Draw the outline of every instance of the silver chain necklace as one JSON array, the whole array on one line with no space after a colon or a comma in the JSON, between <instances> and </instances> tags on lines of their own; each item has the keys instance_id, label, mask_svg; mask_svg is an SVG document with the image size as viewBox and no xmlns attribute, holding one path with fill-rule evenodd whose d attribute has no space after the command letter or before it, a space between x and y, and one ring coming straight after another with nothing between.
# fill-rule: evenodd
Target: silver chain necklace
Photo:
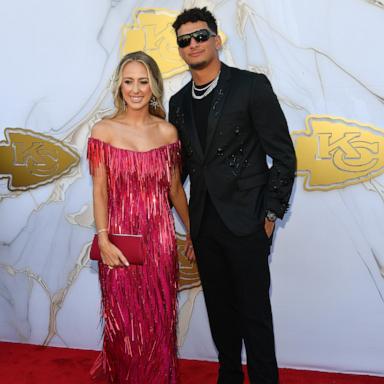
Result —
<instances>
[{"instance_id":1,"label":"silver chain necklace","mask_svg":"<svg viewBox=\"0 0 384 384\"><path fill-rule=\"evenodd\" d=\"M218 74L213 81L206 86L202 88L197 88L194 82L193 80L192 82L192 97L195 99L201 99L205 97L214 90L218 83L219 78L220 74L220 70ZM199 95L196 94L196 91L205 91L203 94Z\"/></svg>"}]
</instances>

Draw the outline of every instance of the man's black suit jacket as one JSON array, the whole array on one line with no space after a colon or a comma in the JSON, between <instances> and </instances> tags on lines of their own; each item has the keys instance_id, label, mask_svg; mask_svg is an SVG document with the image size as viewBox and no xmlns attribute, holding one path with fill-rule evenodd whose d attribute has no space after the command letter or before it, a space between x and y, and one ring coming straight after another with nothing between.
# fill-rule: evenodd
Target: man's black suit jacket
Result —
<instances>
[{"instance_id":1,"label":"man's black suit jacket","mask_svg":"<svg viewBox=\"0 0 384 384\"><path fill-rule=\"evenodd\" d=\"M189 205L192 239L198 235L206 198L208 192L214 206L225 224L234 234L239 236L251 234L264 223L266 209L274 211L280 219L287 210L295 174L296 158L286 121L277 99L266 76L248 71L230 67L222 63L219 81L214 91L208 122L205 154L200 144L192 110L191 81L171 98L169 106L169 121L176 126L182 143L184 171L190 176L190 200ZM267 163L266 154L273 159L273 166L269 169Z\"/></svg>"}]
</instances>

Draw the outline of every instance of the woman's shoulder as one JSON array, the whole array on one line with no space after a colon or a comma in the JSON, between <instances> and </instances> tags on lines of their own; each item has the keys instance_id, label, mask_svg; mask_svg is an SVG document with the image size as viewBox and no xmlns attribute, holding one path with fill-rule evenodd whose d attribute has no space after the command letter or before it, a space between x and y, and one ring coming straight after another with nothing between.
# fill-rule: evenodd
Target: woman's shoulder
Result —
<instances>
[{"instance_id":1,"label":"woman's shoulder","mask_svg":"<svg viewBox=\"0 0 384 384\"><path fill-rule=\"evenodd\" d=\"M108 142L109 138L110 138L112 129L114 124L113 120L109 118L104 118L96 123L92 128L91 133L91 137L105 142Z\"/></svg>"},{"instance_id":2,"label":"woman's shoulder","mask_svg":"<svg viewBox=\"0 0 384 384\"><path fill-rule=\"evenodd\" d=\"M163 119L159 119L158 124L158 126L162 135L164 136L164 141L171 143L177 141L178 137L178 135L176 127L167 121Z\"/></svg>"}]
</instances>

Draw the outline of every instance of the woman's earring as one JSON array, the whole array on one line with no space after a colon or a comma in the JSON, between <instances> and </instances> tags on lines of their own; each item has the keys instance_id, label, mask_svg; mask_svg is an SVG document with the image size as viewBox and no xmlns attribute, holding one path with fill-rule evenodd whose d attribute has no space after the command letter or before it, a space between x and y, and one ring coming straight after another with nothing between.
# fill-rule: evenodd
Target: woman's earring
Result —
<instances>
[{"instance_id":1,"label":"woman's earring","mask_svg":"<svg viewBox=\"0 0 384 384\"><path fill-rule=\"evenodd\" d=\"M159 103L156 98L155 96L152 96L150 100L150 105L153 109L157 109L159 105Z\"/></svg>"},{"instance_id":2,"label":"woman's earring","mask_svg":"<svg viewBox=\"0 0 384 384\"><path fill-rule=\"evenodd\" d=\"M124 98L122 98L123 104L123 110L126 111L126 106L127 104Z\"/></svg>"}]
</instances>

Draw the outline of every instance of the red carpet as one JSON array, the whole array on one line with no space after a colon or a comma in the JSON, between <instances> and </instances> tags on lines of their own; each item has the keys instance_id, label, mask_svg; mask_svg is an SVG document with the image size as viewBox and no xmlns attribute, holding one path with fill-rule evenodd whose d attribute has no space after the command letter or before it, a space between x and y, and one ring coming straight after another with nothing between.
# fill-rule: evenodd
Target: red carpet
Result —
<instances>
[{"instance_id":1,"label":"red carpet","mask_svg":"<svg viewBox=\"0 0 384 384\"><path fill-rule=\"evenodd\" d=\"M91 384L88 374L91 365L97 354L95 351L69 349L61 348L47 348L33 345L6 343L0 343L0 384ZM280 369L280 384L384 384L384 377L379 377L326 373L287 369ZM216 363L187 360L180 360L181 379L180 384L215 384L217 365ZM143 384L157 384L155 383L147 383L143 380Z\"/></svg>"}]
</instances>

